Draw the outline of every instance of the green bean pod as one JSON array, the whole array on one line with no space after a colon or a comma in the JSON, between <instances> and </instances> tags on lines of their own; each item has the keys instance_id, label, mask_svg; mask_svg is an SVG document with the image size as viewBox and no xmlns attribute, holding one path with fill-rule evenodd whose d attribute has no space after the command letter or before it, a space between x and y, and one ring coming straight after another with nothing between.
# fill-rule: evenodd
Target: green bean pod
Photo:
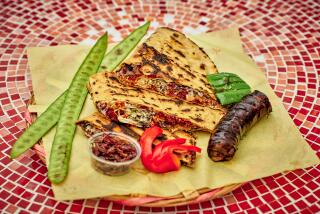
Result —
<instances>
[{"instance_id":1,"label":"green bean pod","mask_svg":"<svg viewBox=\"0 0 320 214\"><path fill-rule=\"evenodd\" d=\"M60 114L60 118L57 125L55 135L50 154L48 173L49 180L54 183L59 183L63 181L67 175L69 162L71 153L72 144L76 128L76 124L75 123L81 112L87 93L86 84L92 74L97 72L102 61L108 44L108 35L104 34L96 43L90 51L75 75L70 85Z\"/></svg>"},{"instance_id":2,"label":"green bean pod","mask_svg":"<svg viewBox=\"0 0 320 214\"><path fill-rule=\"evenodd\" d=\"M30 148L44 136L57 122L59 120L60 112L64 102L66 93L68 91L66 91L61 95L41 114L36 121L32 123L32 124L19 138L15 143L11 151L11 158L15 158L17 157L26 151Z\"/></svg>"},{"instance_id":3,"label":"green bean pod","mask_svg":"<svg viewBox=\"0 0 320 214\"><path fill-rule=\"evenodd\" d=\"M59 120L60 114L65 99L67 90L62 94L38 117L36 121L32 123L30 127L25 130L24 132L15 143L11 151L11 158L17 158L26 151L37 143ZM110 71L114 70L131 52L146 33L150 24L148 21L147 23L141 26L134 31L127 37L123 41L118 44L110 51L106 54L100 68L106 69Z\"/></svg>"},{"instance_id":4,"label":"green bean pod","mask_svg":"<svg viewBox=\"0 0 320 214\"><path fill-rule=\"evenodd\" d=\"M118 44L119 48L115 49L115 48L111 50L108 54L109 57L105 57L101 65L100 70L106 69L107 71L111 71L115 69L128 55L136 46L146 33L150 25L150 22L146 22L146 23L138 28L130 34L127 38L123 40Z\"/></svg>"}]
</instances>

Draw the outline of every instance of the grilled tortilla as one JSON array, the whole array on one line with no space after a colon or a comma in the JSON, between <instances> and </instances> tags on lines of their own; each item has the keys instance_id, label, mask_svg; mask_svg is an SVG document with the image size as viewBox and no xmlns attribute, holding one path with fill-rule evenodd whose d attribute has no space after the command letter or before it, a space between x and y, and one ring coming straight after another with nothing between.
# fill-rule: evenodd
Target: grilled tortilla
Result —
<instances>
[{"instance_id":1,"label":"grilled tortilla","mask_svg":"<svg viewBox=\"0 0 320 214\"><path fill-rule=\"evenodd\" d=\"M220 109L222 108L215 96L211 87L207 82L206 75L210 73L217 73L216 67L205 52L183 34L170 28L158 28L154 34L136 50L132 57L128 58L113 74L121 83L130 86L148 90L160 94L184 101L190 103L203 106L208 106L215 109Z\"/></svg>"},{"instance_id":2,"label":"grilled tortilla","mask_svg":"<svg viewBox=\"0 0 320 214\"><path fill-rule=\"evenodd\" d=\"M95 113L78 121L77 120L77 125L83 130L85 135L89 137L97 133L107 131L111 131L125 134L130 136L138 140L144 131L143 129L133 126L127 124L123 124L112 121L108 118L101 114L97 112ZM187 139L185 144L195 145L195 137L191 134L183 131L179 131L171 133L165 129L162 136L161 135L161 140L178 138L178 137ZM195 162L196 157L196 153L192 151L176 151L175 153L177 154L182 164L189 167L193 167ZM161 142L160 139L155 139L154 146Z\"/></svg>"},{"instance_id":3,"label":"grilled tortilla","mask_svg":"<svg viewBox=\"0 0 320 214\"><path fill-rule=\"evenodd\" d=\"M122 85L116 78L110 77L110 73L106 72L105 73L101 72L90 77L88 85L88 89L99 112L108 117L112 120L133 125L140 127L149 127L153 125L157 125L161 127L172 131L181 130L190 131L201 130L211 132L213 131L216 125L225 113L221 110L191 104L160 95L144 90Z\"/></svg>"}]
</instances>

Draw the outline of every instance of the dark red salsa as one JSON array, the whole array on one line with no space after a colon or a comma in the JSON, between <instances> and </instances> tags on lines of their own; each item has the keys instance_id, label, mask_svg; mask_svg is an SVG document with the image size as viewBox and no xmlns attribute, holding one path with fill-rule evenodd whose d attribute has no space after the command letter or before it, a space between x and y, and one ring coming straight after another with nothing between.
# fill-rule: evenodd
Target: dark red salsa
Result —
<instances>
[{"instance_id":1,"label":"dark red salsa","mask_svg":"<svg viewBox=\"0 0 320 214\"><path fill-rule=\"evenodd\" d=\"M131 160L137 156L137 152L135 146L130 143L122 139L116 137L112 137L106 134L104 136L102 141L98 140L100 141L93 142L92 149L93 154L97 155L96 156L111 162L123 162Z\"/></svg>"}]
</instances>

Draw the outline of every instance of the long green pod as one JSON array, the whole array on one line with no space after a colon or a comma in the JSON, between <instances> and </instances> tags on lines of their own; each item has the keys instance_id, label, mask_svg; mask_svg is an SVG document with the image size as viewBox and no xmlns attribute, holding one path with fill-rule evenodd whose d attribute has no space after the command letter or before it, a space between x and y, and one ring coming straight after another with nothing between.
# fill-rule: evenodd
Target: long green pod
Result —
<instances>
[{"instance_id":1,"label":"long green pod","mask_svg":"<svg viewBox=\"0 0 320 214\"><path fill-rule=\"evenodd\" d=\"M54 183L59 183L63 181L67 175L69 162L71 153L72 144L76 128L76 124L75 123L80 114L87 95L86 83L88 82L90 76L97 72L107 49L108 39L108 35L104 34L96 43L90 51L85 59L79 68L72 81L67 92L63 106L61 110L60 117L56 129L56 131L52 145L49 162L48 175L49 180Z\"/></svg>"},{"instance_id":2,"label":"long green pod","mask_svg":"<svg viewBox=\"0 0 320 214\"><path fill-rule=\"evenodd\" d=\"M19 138L15 143L11 151L11 158L15 158L19 156L30 148L37 142L56 124L59 119L60 111L63 105L65 98L66 92L68 91L66 91L56 99L41 115Z\"/></svg>"},{"instance_id":3,"label":"long green pod","mask_svg":"<svg viewBox=\"0 0 320 214\"><path fill-rule=\"evenodd\" d=\"M19 156L33 146L58 122L61 110L64 102L65 96L67 91L66 91L61 95L38 117L36 121L32 123L30 127L25 130L24 132L15 143L11 151L11 158L15 158ZM134 31L127 37L123 41L118 44L110 51L106 54L100 68L110 71L114 70L130 53L147 32L150 23L148 22L141 26ZM117 57L113 56L117 53ZM107 62L112 62L110 64Z\"/></svg>"},{"instance_id":4,"label":"long green pod","mask_svg":"<svg viewBox=\"0 0 320 214\"><path fill-rule=\"evenodd\" d=\"M108 51L108 56L111 56L109 57L105 57L101 65L100 70L105 69L108 71L111 71L115 69L128 55L135 47L140 41L146 33L150 25L150 22L146 22L146 23L138 28L134 31L125 39L121 41L121 42L117 45L122 47L121 48L113 49L109 52Z\"/></svg>"}]
</instances>

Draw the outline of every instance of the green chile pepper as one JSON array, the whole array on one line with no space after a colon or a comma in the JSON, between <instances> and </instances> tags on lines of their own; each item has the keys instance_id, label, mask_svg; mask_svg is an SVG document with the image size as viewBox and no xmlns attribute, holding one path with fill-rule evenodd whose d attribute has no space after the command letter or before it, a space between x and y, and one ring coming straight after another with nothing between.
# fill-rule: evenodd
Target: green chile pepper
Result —
<instances>
[{"instance_id":1,"label":"green chile pepper","mask_svg":"<svg viewBox=\"0 0 320 214\"><path fill-rule=\"evenodd\" d=\"M230 73L222 72L224 73L210 74L207 77L209 83L213 88L216 94L216 96L222 105L226 105L234 103L240 102L243 97L251 92L250 87L246 82L241 79L238 75Z\"/></svg>"},{"instance_id":2,"label":"green chile pepper","mask_svg":"<svg viewBox=\"0 0 320 214\"><path fill-rule=\"evenodd\" d=\"M244 82L235 82L221 86L215 87L215 92L218 93L226 91L235 90L246 89L250 89L250 86Z\"/></svg>"},{"instance_id":3,"label":"green chile pepper","mask_svg":"<svg viewBox=\"0 0 320 214\"><path fill-rule=\"evenodd\" d=\"M217 93L216 95L219 100L220 101L222 105L226 105L234 103L236 103L240 102L243 97L251 93L251 90L249 89L238 89L240 90L223 91L225 92Z\"/></svg>"}]
</instances>

